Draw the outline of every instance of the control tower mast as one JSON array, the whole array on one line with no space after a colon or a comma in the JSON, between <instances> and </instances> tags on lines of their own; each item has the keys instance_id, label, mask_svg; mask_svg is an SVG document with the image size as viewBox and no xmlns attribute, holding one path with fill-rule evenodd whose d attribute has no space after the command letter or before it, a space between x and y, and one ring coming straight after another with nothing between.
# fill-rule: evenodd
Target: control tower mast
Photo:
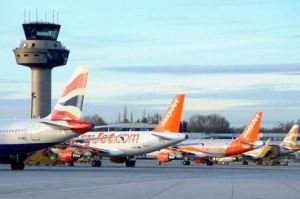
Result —
<instances>
[{"instance_id":1,"label":"control tower mast","mask_svg":"<svg viewBox=\"0 0 300 199\"><path fill-rule=\"evenodd\" d=\"M41 22L32 22L28 23L24 23L23 28L26 38L26 40L21 41L20 47L13 49L17 64L26 66L31 68L32 74L32 81L31 104L31 117L34 118L44 117L50 114L51 108L51 74L52 68L64 65L67 63L68 58L69 54L69 50L62 46L61 42L56 40L58 36L60 29L60 25L55 23Z\"/></svg>"}]
</instances>

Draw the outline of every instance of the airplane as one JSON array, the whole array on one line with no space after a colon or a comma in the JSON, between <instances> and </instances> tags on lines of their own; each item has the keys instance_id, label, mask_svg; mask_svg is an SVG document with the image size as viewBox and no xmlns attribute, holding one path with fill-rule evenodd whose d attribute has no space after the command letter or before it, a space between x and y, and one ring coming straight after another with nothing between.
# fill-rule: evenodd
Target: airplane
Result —
<instances>
[{"instance_id":1,"label":"airplane","mask_svg":"<svg viewBox=\"0 0 300 199\"><path fill-rule=\"evenodd\" d=\"M41 119L26 119L22 120L14 119L0 120L0 164L10 164L12 170L23 170L25 166L24 161L30 152L31 152L57 144L78 136L92 129L93 125L89 122L80 120L81 113L88 74L88 65L84 65L77 68L70 81L67 85L62 95L59 99L55 107L52 111L49 116Z\"/></svg>"},{"instance_id":2,"label":"airplane","mask_svg":"<svg viewBox=\"0 0 300 199\"><path fill-rule=\"evenodd\" d=\"M253 160L258 164L273 164L271 165L279 164L280 162L276 160L280 157L286 156L299 150L300 150L300 146L296 144L299 130L299 125L293 125L289 132L280 144L269 144L270 140L268 140L267 144L264 146L260 148L242 154L243 158L247 159L245 160L244 160L243 164L248 164L248 160Z\"/></svg>"},{"instance_id":3,"label":"airplane","mask_svg":"<svg viewBox=\"0 0 300 199\"><path fill-rule=\"evenodd\" d=\"M196 163L205 163L208 165L213 165L213 159L218 158L233 156L239 154L255 149L263 145L263 141L257 141L260 126L262 117L262 112L256 112L242 133L238 138L232 140L222 139L202 139L188 140L177 145L176 146L167 148L160 151L156 151L152 153L147 154L146 157L152 158L156 158L158 164L169 162L175 159L183 159L182 164L185 165L190 165L190 160L192 160Z\"/></svg>"},{"instance_id":4,"label":"airplane","mask_svg":"<svg viewBox=\"0 0 300 199\"><path fill-rule=\"evenodd\" d=\"M159 124L158 124L154 130L150 131L131 131L123 132L125 131L117 132L88 132L82 135L77 139L71 140L69 148L62 150L53 148L53 152L58 154L58 160L62 163L67 163L71 166L80 157L84 156L86 154L92 158L92 167L100 167L102 163L100 159L102 157L109 157L112 162L117 163L125 163L126 167L134 167L136 161L134 157L135 156L148 153L154 151L173 145L186 139L188 136L179 132L180 121L184 102L185 94L177 94L172 101Z\"/></svg>"}]
</instances>

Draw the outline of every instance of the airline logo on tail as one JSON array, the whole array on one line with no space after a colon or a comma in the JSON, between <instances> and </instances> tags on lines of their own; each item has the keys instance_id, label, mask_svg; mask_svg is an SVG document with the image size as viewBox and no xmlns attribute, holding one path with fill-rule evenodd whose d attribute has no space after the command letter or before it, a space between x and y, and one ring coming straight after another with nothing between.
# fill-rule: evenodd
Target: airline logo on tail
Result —
<instances>
[{"instance_id":1,"label":"airline logo on tail","mask_svg":"<svg viewBox=\"0 0 300 199\"><path fill-rule=\"evenodd\" d=\"M50 119L53 120L57 120L61 119L68 120L79 120L81 115L81 113L84 97L87 79L88 73L88 65L84 65L77 68L71 80L66 87L62 95L51 114Z\"/></svg>"},{"instance_id":2,"label":"airline logo on tail","mask_svg":"<svg viewBox=\"0 0 300 199\"><path fill-rule=\"evenodd\" d=\"M258 112L253 119L252 119L250 124L243 135L243 136L246 140L249 136L249 135L252 131L255 126L255 125L261 117L261 116Z\"/></svg>"},{"instance_id":3,"label":"airline logo on tail","mask_svg":"<svg viewBox=\"0 0 300 199\"><path fill-rule=\"evenodd\" d=\"M262 117L262 112L257 112L252 118L246 127L241 135L238 139L240 141L246 144L252 144L257 140Z\"/></svg>"},{"instance_id":4,"label":"airline logo on tail","mask_svg":"<svg viewBox=\"0 0 300 199\"><path fill-rule=\"evenodd\" d=\"M171 105L170 106L168 111L167 112L167 113L162 122L162 126L165 127L165 126L168 121L171 116L172 118L173 113L175 109L179 103L179 101L176 97L175 99Z\"/></svg>"},{"instance_id":5,"label":"airline logo on tail","mask_svg":"<svg viewBox=\"0 0 300 199\"><path fill-rule=\"evenodd\" d=\"M177 94L174 98L164 115L161 121L158 125L153 131L158 132L175 132L175 133L179 132L180 123L182 112L185 94Z\"/></svg>"}]
</instances>

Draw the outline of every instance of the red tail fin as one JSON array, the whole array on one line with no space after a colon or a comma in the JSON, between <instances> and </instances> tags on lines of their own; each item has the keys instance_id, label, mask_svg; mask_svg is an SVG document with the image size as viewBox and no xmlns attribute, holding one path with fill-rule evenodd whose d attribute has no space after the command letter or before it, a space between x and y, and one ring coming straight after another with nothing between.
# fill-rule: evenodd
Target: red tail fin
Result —
<instances>
[{"instance_id":1,"label":"red tail fin","mask_svg":"<svg viewBox=\"0 0 300 199\"><path fill-rule=\"evenodd\" d=\"M180 123L182 112L184 101L185 95L183 94L177 94L169 106L162 119L158 125L153 131L160 132L166 132L164 131L171 132L179 132Z\"/></svg>"},{"instance_id":2,"label":"red tail fin","mask_svg":"<svg viewBox=\"0 0 300 199\"><path fill-rule=\"evenodd\" d=\"M260 126L262 117L262 112L256 112L246 127L243 132L239 137L238 140L242 141L243 142L251 144L255 142L257 140Z\"/></svg>"}]
</instances>

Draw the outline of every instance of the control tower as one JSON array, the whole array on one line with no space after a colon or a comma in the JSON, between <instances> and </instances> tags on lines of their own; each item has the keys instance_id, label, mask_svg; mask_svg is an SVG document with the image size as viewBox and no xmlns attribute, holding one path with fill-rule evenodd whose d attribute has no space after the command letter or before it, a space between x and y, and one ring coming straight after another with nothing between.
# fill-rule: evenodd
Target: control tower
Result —
<instances>
[{"instance_id":1,"label":"control tower","mask_svg":"<svg viewBox=\"0 0 300 199\"><path fill-rule=\"evenodd\" d=\"M55 23L41 22L32 22L28 23L24 23L23 28L26 38L26 40L21 41L20 47L13 49L17 64L26 66L31 68L32 74L32 81L31 104L31 118L42 118L46 116L50 113L51 109L51 74L52 68L64 65L67 63L68 58L69 54L69 50L62 46L61 42L57 40L61 26Z\"/></svg>"}]
</instances>

